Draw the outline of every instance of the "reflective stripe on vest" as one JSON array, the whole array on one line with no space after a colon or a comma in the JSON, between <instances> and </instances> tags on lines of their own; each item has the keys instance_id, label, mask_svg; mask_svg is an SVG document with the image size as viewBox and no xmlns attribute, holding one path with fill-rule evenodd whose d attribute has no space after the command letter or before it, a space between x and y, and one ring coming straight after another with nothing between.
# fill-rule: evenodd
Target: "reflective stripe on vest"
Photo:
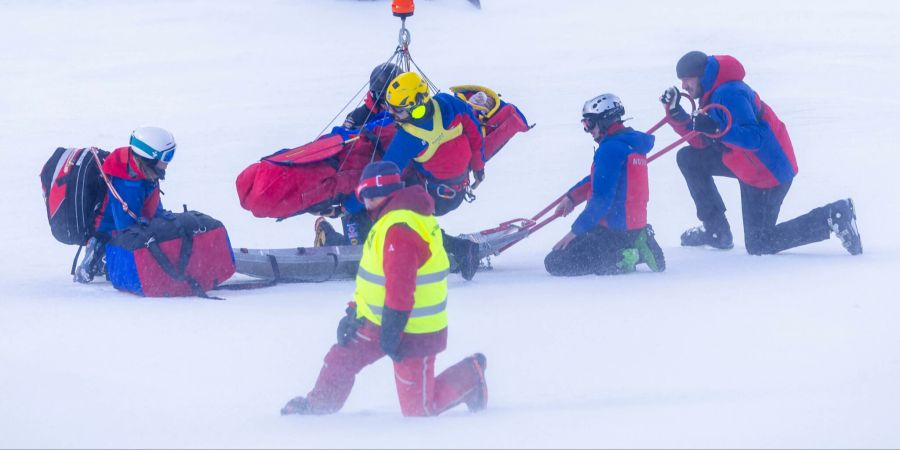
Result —
<instances>
[{"instance_id":1,"label":"reflective stripe on vest","mask_svg":"<svg viewBox=\"0 0 900 450\"><path fill-rule=\"evenodd\" d=\"M364 317L377 325L381 325L386 293L383 255L386 236L390 227L396 224L404 224L414 231L428 244L431 256L417 271L414 305L404 331L413 334L434 333L447 327L447 279L449 272L449 260L443 246L442 232L434 216L424 216L408 210L394 210L381 217L373 226L365 242L356 281L356 288L354 296L357 306L357 317Z\"/></svg>"},{"instance_id":2,"label":"reflective stripe on vest","mask_svg":"<svg viewBox=\"0 0 900 450\"><path fill-rule=\"evenodd\" d=\"M431 159L441 145L462 135L463 131L463 127L461 123L449 129L444 129L440 106L434 99L431 100L433 112L432 116L432 130L427 130L408 123L402 123L401 128L408 133L424 142L427 146L424 151L413 159L417 162L424 163Z\"/></svg>"}]
</instances>

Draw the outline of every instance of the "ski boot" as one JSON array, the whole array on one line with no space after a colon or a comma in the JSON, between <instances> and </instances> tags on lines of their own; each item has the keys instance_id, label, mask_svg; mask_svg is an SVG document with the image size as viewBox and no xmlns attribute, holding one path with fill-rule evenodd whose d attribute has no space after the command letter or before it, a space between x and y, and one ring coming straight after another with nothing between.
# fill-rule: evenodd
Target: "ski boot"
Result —
<instances>
[{"instance_id":1,"label":"ski boot","mask_svg":"<svg viewBox=\"0 0 900 450\"><path fill-rule=\"evenodd\" d=\"M638 264L644 263L654 272L660 272L665 271L666 265L664 255L662 250L655 238L655 234L652 226L648 224L645 228L641 230L634 244L639 254Z\"/></svg>"},{"instance_id":2,"label":"ski boot","mask_svg":"<svg viewBox=\"0 0 900 450\"><path fill-rule=\"evenodd\" d=\"M621 251L621 259L616 264L616 271L613 273L620 274L635 272L636 266L640 259L640 254L637 248L626 248Z\"/></svg>"},{"instance_id":3,"label":"ski boot","mask_svg":"<svg viewBox=\"0 0 900 450\"><path fill-rule=\"evenodd\" d=\"M442 230L443 236L444 248L451 257L451 273L459 272L465 280L469 280L473 279L480 265L480 259L479 254L480 248L480 244L469 239L459 237L449 236Z\"/></svg>"},{"instance_id":4,"label":"ski boot","mask_svg":"<svg viewBox=\"0 0 900 450\"><path fill-rule=\"evenodd\" d=\"M856 223L856 218L854 205L852 199L844 199L829 205L828 210L829 210L827 222L830 229L840 240L844 248L852 255L858 255L863 253L860 235Z\"/></svg>"},{"instance_id":5,"label":"ski boot","mask_svg":"<svg viewBox=\"0 0 900 450\"><path fill-rule=\"evenodd\" d=\"M314 247L333 246L345 245L345 239L343 235L337 232L329 222L323 217L318 217L315 222L315 230Z\"/></svg>"},{"instance_id":6,"label":"ski boot","mask_svg":"<svg viewBox=\"0 0 900 450\"><path fill-rule=\"evenodd\" d=\"M298 396L289 401L280 411L280 413L282 416L294 414L301 415L308 415L313 414L310 408L308 400L302 396Z\"/></svg>"},{"instance_id":7,"label":"ski boot","mask_svg":"<svg viewBox=\"0 0 900 450\"><path fill-rule=\"evenodd\" d=\"M86 249L85 256L82 262L76 269L74 274L73 281L84 284L88 284L98 275L105 274L105 240L95 236L90 238L85 246Z\"/></svg>"},{"instance_id":8,"label":"ski boot","mask_svg":"<svg viewBox=\"0 0 900 450\"><path fill-rule=\"evenodd\" d=\"M464 401L470 412L477 412L486 408L488 400L488 390L485 378L486 364L486 356L481 353L477 353L469 357L472 361L474 367L478 375L479 384Z\"/></svg>"},{"instance_id":9,"label":"ski boot","mask_svg":"<svg viewBox=\"0 0 900 450\"><path fill-rule=\"evenodd\" d=\"M707 245L719 249L725 250L734 248L732 232L726 219L723 217L718 220L703 224L699 226L688 229L681 236L681 245L690 247Z\"/></svg>"}]
</instances>

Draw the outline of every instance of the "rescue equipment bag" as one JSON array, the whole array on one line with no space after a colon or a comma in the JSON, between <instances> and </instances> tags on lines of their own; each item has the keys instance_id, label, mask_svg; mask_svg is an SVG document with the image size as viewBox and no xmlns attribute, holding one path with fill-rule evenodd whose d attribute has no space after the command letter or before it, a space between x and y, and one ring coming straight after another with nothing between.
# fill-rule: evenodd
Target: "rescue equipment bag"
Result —
<instances>
[{"instance_id":1,"label":"rescue equipment bag","mask_svg":"<svg viewBox=\"0 0 900 450\"><path fill-rule=\"evenodd\" d=\"M235 271L234 257L226 229L220 221L197 211L187 211L183 213L166 213L148 222L134 224L116 234L106 246L107 276L115 288L146 297L197 296L208 298L206 291L212 290L232 276Z\"/></svg>"}]
</instances>

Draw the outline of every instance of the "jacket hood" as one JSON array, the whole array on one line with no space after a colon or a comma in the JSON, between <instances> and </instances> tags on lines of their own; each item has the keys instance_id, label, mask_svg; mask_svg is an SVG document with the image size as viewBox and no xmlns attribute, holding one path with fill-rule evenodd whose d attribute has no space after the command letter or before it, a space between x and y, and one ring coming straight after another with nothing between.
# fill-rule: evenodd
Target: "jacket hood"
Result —
<instances>
[{"instance_id":1,"label":"jacket hood","mask_svg":"<svg viewBox=\"0 0 900 450\"><path fill-rule=\"evenodd\" d=\"M624 128L623 130L608 136L603 141L615 141L620 142L626 145L634 152L646 155L652 149L655 142L655 136L634 130L631 128Z\"/></svg>"},{"instance_id":2,"label":"jacket hood","mask_svg":"<svg viewBox=\"0 0 900 450\"><path fill-rule=\"evenodd\" d=\"M707 98L713 90L725 83L733 81L742 81L746 75L744 67L736 58L726 55L718 55L714 56L709 56L704 74L701 80L701 85L704 91L704 98Z\"/></svg>"},{"instance_id":3,"label":"jacket hood","mask_svg":"<svg viewBox=\"0 0 900 450\"><path fill-rule=\"evenodd\" d=\"M393 192L387 196L385 202L375 216L376 220L391 211L405 209L424 215L433 215L435 211L434 201L422 186L414 185Z\"/></svg>"}]
</instances>

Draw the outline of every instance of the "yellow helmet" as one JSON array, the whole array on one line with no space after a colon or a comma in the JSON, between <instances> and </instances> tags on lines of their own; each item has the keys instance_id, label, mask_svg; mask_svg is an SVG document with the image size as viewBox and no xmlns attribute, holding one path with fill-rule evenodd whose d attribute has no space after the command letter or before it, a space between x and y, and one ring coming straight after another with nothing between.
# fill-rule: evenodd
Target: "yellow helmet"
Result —
<instances>
[{"instance_id":1,"label":"yellow helmet","mask_svg":"<svg viewBox=\"0 0 900 450\"><path fill-rule=\"evenodd\" d=\"M394 107L406 109L425 104L430 100L430 96L427 84L420 75L414 72L407 72L399 75L392 80L388 87L386 95L386 100L388 104Z\"/></svg>"}]
</instances>

